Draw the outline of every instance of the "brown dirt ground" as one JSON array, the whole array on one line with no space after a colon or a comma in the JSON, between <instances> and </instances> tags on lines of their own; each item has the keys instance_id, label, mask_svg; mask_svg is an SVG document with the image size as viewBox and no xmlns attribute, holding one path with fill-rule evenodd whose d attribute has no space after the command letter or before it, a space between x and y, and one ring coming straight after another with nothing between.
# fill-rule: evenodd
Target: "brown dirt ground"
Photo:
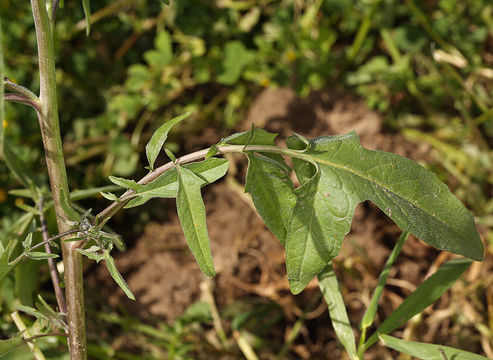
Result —
<instances>
[{"instance_id":1,"label":"brown dirt ground","mask_svg":"<svg viewBox=\"0 0 493 360\"><path fill-rule=\"evenodd\" d=\"M286 277L283 248L265 226L254 210L249 194L243 194L242 181L246 165L243 157L230 157L232 173L224 180L203 190L213 256L218 275L211 280L205 279L187 248L174 207L174 201L162 200L160 204L168 216L165 222L149 222L134 247L116 256L116 263L137 298L135 302L126 299L124 295L114 284L103 267L99 267L89 284L100 289L112 306L122 305L129 313L142 319L157 318L170 321L182 313L189 305L203 296L204 284L212 284L215 300L220 310L240 300L254 297L278 303L284 314L284 321L270 336L277 337L277 346L281 346L285 336L313 298L318 299L308 314L300 336L290 348L290 358L310 359L325 358L344 358L343 352L335 340L324 302L318 298L316 279L299 297L290 294ZM248 130L252 124L280 134L279 138L284 139L293 131L308 137L331 134L342 134L354 129L360 137L363 145L369 148L391 151L418 161L432 161L427 145L410 143L400 135L386 133L382 128L382 119L378 114L368 109L363 101L352 96L325 91L316 92L300 100L292 90L282 89L266 89L255 100L245 121L237 128L241 131ZM357 207L351 231L345 239L341 253L334 262L343 293L353 325L357 325L363 314L384 263L400 233L399 229L371 203L364 203ZM413 321L397 335L406 338L450 344L477 351L480 340L473 329L473 320L484 316L473 305L466 309L449 306L452 298L462 304L467 303L457 290L442 297L434 307L441 309L440 316L428 309L425 317ZM441 254L417 239L412 238L407 241L396 265L392 270L387 288L381 301L378 316L383 319L432 271L453 255L446 253ZM368 359L391 359L396 355L380 346L368 353ZM191 143L213 144L221 137L210 129L206 134L194 139ZM482 265L474 265L467 276L469 280L480 277L491 264L491 258ZM465 312L467 321L461 323L463 333L455 333L450 319ZM261 358L271 358L267 355L260 353Z\"/></svg>"}]
</instances>

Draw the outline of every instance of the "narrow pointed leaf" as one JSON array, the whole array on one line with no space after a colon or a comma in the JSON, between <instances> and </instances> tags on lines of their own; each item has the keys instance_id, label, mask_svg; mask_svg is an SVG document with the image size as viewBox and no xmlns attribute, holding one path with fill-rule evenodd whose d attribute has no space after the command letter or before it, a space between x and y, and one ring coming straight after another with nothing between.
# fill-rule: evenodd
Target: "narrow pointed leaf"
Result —
<instances>
[{"instance_id":1,"label":"narrow pointed leaf","mask_svg":"<svg viewBox=\"0 0 493 360\"><path fill-rule=\"evenodd\" d=\"M115 191L119 189L119 187L114 185L108 185L110 186L106 186L94 188L78 190L75 190L70 193L70 200L72 201L76 201L90 197L92 197L96 196L102 192L104 192Z\"/></svg>"},{"instance_id":2,"label":"narrow pointed leaf","mask_svg":"<svg viewBox=\"0 0 493 360\"><path fill-rule=\"evenodd\" d=\"M288 276L294 293L301 291L308 283L338 252L344 235L348 232L356 205L360 202L370 200L376 204L404 230L413 234L436 248L449 251L481 261L483 255L483 247L472 216L462 204L436 176L413 161L394 154L366 149L360 145L358 137L354 132L341 136L327 136L316 138L310 141L310 146L303 152L297 151L296 157L316 165L318 171L296 191L298 199L287 236L286 244Z\"/></svg>"},{"instance_id":3,"label":"narrow pointed leaf","mask_svg":"<svg viewBox=\"0 0 493 360\"><path fill-rule=\"evenodd\" d=\"M369 306L366 310L360 325L360 329L365 329L369 327L373 322L377 311L378 305L379 300L382 294L389 275L390 271L402 248L409 235L407 232L403 232L398 241L394 247L386 263L384 268L379 277L378 284L371 299Z\"/></svg>"},{"instance_id":4,"label":"narrow pointed leaf","mask_svg":"<svg viewBox=\"0 0 493 360\"><path fill-rule=\"evenodd\" d=\"M249 154L248 157L249 162L246 180L245 191L250 193L257 211L264 221L267 226L281 243L284 247L286 237L288 224L292 214L296 200L296 195L294 194L293 185L286 170L277 162L269 158L254 154Z\"/></svg>"},{"instance_id":5,"label":"narrow pointed leaf","mask_svg":"<svg viewBox=\"0 0 493 360\"><path fill-rule=\"evenodd\" d=\"M179 116L178 116L167 122L155 131L146 147L146 155L151 169L154 169L154 163L166 140L169 132L172 127L178 123L191 115L191 113L187 112Z\"/></svg>"},{"instance_id":6,"label":"narrow pointed leaf","mask_svg":"<svg viewBox=\"0 0 493 360\"><path fill-rule=\"evenodd\" d=\"M85 17L86 23L86 36L90 35L91 19L90 0L82 0L83 9Z\"/></svg>"},{"instance_id":7,"label":"narrow pointed leaf","mask_svg":"<svg viewBox=\"0 0 493 360\"><path fill-rule=\"evenodd\" d=\"M119 197L112 193L108 192L100 192L100 195L106 199L112 201L118 201L119 199Z\"/></svg>"},{"instance_id":8,"label":"narrow pointed leaf","mask_svg":"<svg viewBox=\"0 0 493 360\"><path fill-rule=\"evenodd\" d=\"M130 299L135 300L135 297L128 286L128 285L123 278L119 272L115 264L113 259L109 253L110 252L105 252L103 258L108 269L112 277L119 286Z\"/></svg>"},{"instance_id":9,"label":"narrow pointed leaf","mask_svg":"<svg viewBox=\"0 0 493 360\"><path fill-rule=\"evenodd\" d=\"M104 258L104 254L101 254L97 252L101 250L99 246L93 246L90 248L85 250L83 249L76 249L76 251L90 259L95 261L98 262Z\"/></svg>"},{"instance_id":10,"label":"narrow pointed leaf","mask_svg":"<svg viewBox=\"0 0 493 360\"><path fill-rule=\"evenodd\" d=\"M378 334L387 334L404 324L411 318L422 311L427 307L435 302L443 293L449 289L452 285L470 265L473 261L466 259L455 259L447 262L441 267L431 276L427 279L412 293L404 300L398 308L389 315L377 329L376 333L369 338L364 347L368 347L376 342Z\"/></svg>"},{"instance_id":11,"label":"narrow pointed leaf","mask_svg":"<svg viewBox=\"0 0 493 360\"><path fill-rule=\"evenodd\" d=\"M56 258L60 257L56 254L52 254L43 252L30 251L25 255L29 258L35 260L44 260L52 258Z\"/></svg>"},{"instance_id":12,"label":"narrow pointed leaf","mask_svg":"<svg viewBox=\"0 0 493 360\"><path fill-rule=\"evenodd\" d=\"M176 169L173 168L145 186L137 192L137 197L126 204L125 208L129 208L141 205L143 204L152 198L175 198L177 193L178 184L177 179ZM201 186L211 183L224 176L228 169L229 165L228 160L219 158L210 158L203 161L193 163L184 165L183 167L192 171L202 179Z\"/></svg>"},{"instance_id":13,"label":"narrow pointed leaf","mask_svg":"<svg viewBox=\"0 0 493 360\"><path fill-rule=\"evenodd\" d=\"M110 181L116 185L117 185L124 188L129 189L136 191L138 191L142 190L144 186L135 182L134 180L122 178L121 177L109 176Z\"/></svg>"},{"instance_id":14,"label":"narrow pointed leaf","mask_svg":"<svg viewBox=\"0 0 493 360\"><path fill-rule=\"evenodd\" d=\"M322 293L327 304L333 328L339 340L344 347L349 356L353 359L357 359L356 343L353 330L348 317L345 305L334 270L333 270L332 265L327 265L318 276L319 286Z\"/></svg>"},{"instance_id":15,"label":"narrow pointed leaf","mask_svg":"<svg viewBox=\"0 0 493 360\"><path fill-rule=\"evenodd\" d=\"M434 344L423 343L403 340L398 338L387 335L381 335L380 338L384 345L405 354L407 354L419 359L428 360L487 360L488 358L469 352L446 346Z\"/></svg>"},{"instance_id":16,"label":"narrow pointed leaf","mask_svg":"<svg viewBox=\"0 0 493 360\"><path fill-rule=\"evenodd\" d=\"M193 254L203 273L209 276L214 276L215 274L206 222L206 214L204 205L201 194L201 184L203 180L190 170L182 167L177 167L178 183L178 189L176 201L177 203L177 211L183 231L189 247Z\"/></svg>"}]
</instances>

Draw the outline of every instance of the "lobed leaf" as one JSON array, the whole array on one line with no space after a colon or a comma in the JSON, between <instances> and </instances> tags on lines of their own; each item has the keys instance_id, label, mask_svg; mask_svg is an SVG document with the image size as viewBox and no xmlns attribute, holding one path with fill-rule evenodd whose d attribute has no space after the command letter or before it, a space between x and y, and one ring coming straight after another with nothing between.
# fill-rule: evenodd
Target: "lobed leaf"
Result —
<instances>
[{"instance_id":1,"label":"lobed leaf","mask_svg":"<svg viewBox=\"0 0 493 360\"><path fill-rule=\"evenodd\" d=\"M190 111L176 117L169 121L164 124L155 131L150 140L146 146L146 154L151 170L155 169L154 168L154 163L166 140L169 132L172 127L178 123L191 115Z\"/></svg>"},{"instance_id":2,"label":"lobed leaf","mask_svg":"<svg viewBox=\"0 0 493 360\"><path fill-rule=\"evenodd\" d=\"M249 163L247 173L245 191L250 193L257 211L260 215L267 226L281 243L284 247L286 237L288 224L291 217L296 199L293 188L293 185L286 170L277 162L269 158L251 153L247 155Z\"/></svg>"},{"instance_id":3,"label":"lobed leaf","mask_svg":"<svg viewBox=\"0 0 493 360\"><path fill-rule=\"evenodd\" d=\"M206 214L204 205L201 194L201 187L203 179L190 170L182 167L177 166L178 184L178 190L176 199L177 207L177 211L180 221L187 243L203 273L209 276L214 276L215 272L211 254L210 243L206 223Z\"/></svg>"},{"instance_id":4,"label":"lobed leaf","mask_svg":"<svg viewBox=\"0 0 493 360\"><path fill-rule=\"evenodd\" d=\"M378 151L372 151L362 147L356 134L354 132L341 136L326 136L313 139L303 152L299 150L303 142L292 137L288 142L288 146L297 150L301 159L312 164L315 169L314 175L295 190L297 200L286 239L286 253L288 276L292 292L299 293L314 276L318 274L332 258L338 254L344 236L349 231L355 208L359 202L370 200L379 206L400 228L413 234L436 248L449 251L481 261L483 255L483 247L472 216L462 204L436 176L413 161L394 154ZM310 174L304 167L302 173L305 178Z\"/></svg>"},{"instance_id":5,"label":"lobed leaf","mask_svg":"<svg viewBox=\"0 0 493 360\"><path fill-rule=\"evenodd\" d=\"M446 346L404 340L387 335L381 334L380 338L384 345L400 352L410 355L419 359L428 360L447 360L445 359L454 360L486 360L488 358L469 352Z\"/></svg>"},{"instance_id":6,"label":"lobed leaf","mask_svg":"<svg viewBox=\"0 0 493 360\"><path fill-rule=\"evenodd\" d=\"M137 197L131 200L126 204L125 208L129 208L141 205L143 204L152 198L176 198L178 186L176 169L172 168L161 176L149 183L145 185L142 189L137 192ZM213 182L224 176L228 169L229 163L227 159L214 158L210 158L203 161L183 165L183 167L192 171L202 179L201 186L203 186Z\"/></svg>"},{"instance_id":7,"label":"lobed leaf","mask_svg":"<svg viewBox=\"0 0 493 360\"><path fill-rule=\"evenodd\" d=\"M333 328L339 340L344 347L349 356L353 359L358 359L356 348L356 343L353 330L347 314L347 312L335 273L331 264L323 269L318 276L319 286L322 293L327 304Z\"/></svg>"}]
</instances>

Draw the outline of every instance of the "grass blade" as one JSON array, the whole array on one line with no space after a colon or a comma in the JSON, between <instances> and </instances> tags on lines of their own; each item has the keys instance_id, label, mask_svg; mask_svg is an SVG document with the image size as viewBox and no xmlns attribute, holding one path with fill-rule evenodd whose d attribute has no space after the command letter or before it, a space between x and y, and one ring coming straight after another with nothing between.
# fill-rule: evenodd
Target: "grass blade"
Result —
<instances>
[{"instance_id":1,"label":"grass blade","mask_svg":"<svg viewBox=\"0 0 493 360\"><path fill-rule=\"evenodd\" d=\"M406 322L415 315L419 313L438 299L462 274L470 265L473 261L466 259L455 259L446 263L435 273L426 280L411 294L403 302L378 328L376 332L368 340L365 344L365 348L367 348L376 342L379 334L388 334Z\"/></svg>"},{"instance_id":2,"label":"grass blade","mask_svg":"<svg viewBox=\"0 0 493 360\"><path fill-rule=\"evenodd\" d=\"M485 360L488 358L473 353L446 346L404 340L387 335L380 335L380 340L388 347L398 351L420 359L429 360Z\"/></svg>"},{"instance_id":3,"label":"grass blade","mask_svg":"<svg viewBox=\"0 0 493 360\"><path fill-rule=\"evenodd\" d=\"M343 298L339 288L338 282L331 264L328 264L318 276L319 286L324 297L327 303L330 316L334 330L338 338L352 359L358 359L354 334L347 313Z\"/></svg>"},{"instance_id":4,"label":"grass blade","mask_svg":"<svg viewBox=\"0 0 493 360\"><path fill-rule=\"evenodd\" d=\"M407 232L403 232L398 241L394 247L388 259L384 268L379 277L378 285L376 288L369 305L364 315L360 325L360 328L364 330L370 326L374 321L378 305L379 300L382 294L389 275L390 270L398 256L403 246L409 235Z\"/></svg>"}]
</instances>

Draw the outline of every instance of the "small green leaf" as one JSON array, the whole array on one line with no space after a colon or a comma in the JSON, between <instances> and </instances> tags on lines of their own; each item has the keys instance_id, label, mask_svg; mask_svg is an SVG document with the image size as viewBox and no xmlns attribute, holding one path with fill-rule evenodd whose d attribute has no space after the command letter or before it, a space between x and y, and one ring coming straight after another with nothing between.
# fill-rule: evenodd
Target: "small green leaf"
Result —
<instances>
[{"instance_id":1,"label":"small green leaf","mask_svg":"<svg viewBox=\"0 0 493 360\"><path fill-rule=\"evenodd\" d=\"M119 190L121 188L120 187L113 185L108 185L108 186L79 190L75 190L70 193L70 200L72 201L76 201L87 198L96 196L102 192L106 192Z\"/></svg>"},{"instance_id":2,"label":"small green leaf","mask_svg":"<svg viewBox=\"0 0 493 360\"><path fill-rule=\"evenodd\" d=\"M386 263L384 268L379 277L378 285L376 288L369 305L365 312L360 324L360 329L365 329L369 327L374 321L377 310L379 300L382 294L389 275L390 271L402 248L409 235L407 232L403 232L398 241L394 247Z\"/></svg>"},{"instance_id":3,"label":"small green leaf","mask_svg":"<svg viewBox=\"0 0 493 360\"><path fill-rule=\"evenodd\" d=\"M80 215L74 210L66 196L65 192L62 187L61 189L60 187L60 202L61 206L68 218L68 220L75 221L79 221L80 219Z\"/></svg>"},{"instance_id":4,"label":"small green leaf","mask_svg":"<svg viewBox=\"0 0 493 360\"><path fill-rule=\"evenodd\" d=\"M52 258L56 258L60 257L56 254L52 254L43 252L30 251L26 253L26 255L27 257L33 260L44 260Z\"/></svg>"},{"instance_id":5,"label":"small green leaf","mask_svg":"<svg viewBox=\"0 0 493 360\"><path fill-rule=\"evenodd\" d=\"M176 161L176 157L171 150L170 150L166 148L165 147L165 152L172 162L175 162Z\"/></svg>"},{"instance_id":6,"label":"small green leaf","mask_svg":"<svg viewBox=\"0 0 493 360\"><path fill-rule=\"evenodd\" d=\"M17 309L27 314L37 318L39 319L48 320L47 316L46 316L36 309L28 306L22 305L21 306L20 304L15 306Z\"/></svg>"},{"instance_id":7,"label":"small green leaf","mask_svg":"<svg viewBox=\"0 0 493 360\"><path fill-rule=\"evenodd\" d=\"M400 306L389 315L377 329L376 333L371 336L365 345L366 349L377 341L379 334L388 334L406 322L415 315L421 312L427 307L435 302L443 293L449 289L452 285L470 265L472 261L468 259L454 259L447 262L441 267L431 276L427 279L412 293L402 302Z\"/></svg>"},{"instance_id":8,"label":"small green leaf","mask_svg":"<svg viewBox=\"0 0 493 360\"><path fill-rule=\"evenodd\" d=\"M248 159L249 163L247 173L245 191L250 193L257 211L264 221L267 226L281 243L284 247L286 238L288 224L293 212L296 201L296 195L294 194L293 185L289 177L289 175L279 163L269 158L254 154L249 154Z\"/></svg>"},{"instance_id":9,"label":"small green leaf","mask_svg":"<svg viewBox=\"0 0 493 360\"><path fill-rule=\"evenodd\" d=\"M11 351L20 345L24 342L22 333L17 333L17 334L10 338L2 340L0 340L0 355L3 355Z\"/></svg>"},{"instance_id":10,"label":"small green leaf","mask_svg":"<svg viewBox=\"0 0 493 360\"><path fill-rule=\"evenodd\" d=\"M104 258L104 254L100 254L99 252L102 249L98 246L91 246L90 248L86 249L76 249L76 251L90 259L95 261L98 262Z\"/></svg>"},{"instance_id":11,"label":"small green leaf","mask_svg":"<svg viewBox=\"0 0 493 360\"><path fill-rule=\"evenodd\" d=\"M112 201L119 201L119 197L112 193L108 192L102 192L101 190L100 194L106 199Z\"/></svg>"},{"instance_id":12,"label":"small green leaf","mask_svg":"<svg viewBox=\"0 0 493 360\"><path fill-rule=\"evenodd\" d=\"M331 264L324 268L318 276L319 286L322 293L327 304L333 328L339 340L344 347L348 354L353 359L357 359L356 343L353 330L347 314L347 312L335 273Z\"/></svg>"},{"instance_id":13,"label":"small green leaf","mask_svg":"<svg viewBox=\"0 0 493 360\"><path fill-rule=\"evenodd\" d=\"M38 209L35 208L31 206L21 203L15 205L18 207L26 212L31 213L31 214L39 216L41 214Z\"/></svg>"},{"instance_id":14,"label":"small green leaf","mask_svg":"<svg viewBox=\"0 0 493 360\"><path fill-rule=\"evenodd\" d=\"M141 205L143 204L152 198L174 198L176 197L178 185L177 180L176 169L174 167L148 184L144 186L143 190L138 192L138 197L129 201L124 208L129 208ZM183 167L189 169L203 179L201 186L211 183L224 176L228 169L229 163L226 159L210 158L209 159L184 165Z\"/></svg>"},{"instance_id":15,"label":"small green leaf","mask_svg":"<svg viewBox=\"0 0 493 360\"><path fill-rule=\"evenodd\" d=\"M32 244L32 240L33 234L31 233L29 233L26 237L24 241L22 241L22 246L23 244L24 249L30 249Z\"/></svg>"},{"instance_id":16,"label":"small green leaf","mask_svg":"<svg viewBox=\"0 0 493 360\"><path fill-rule=\"evenodd\" d=\"M113 259L107 250L104 254L103 258L108 269L112 277L119 286L130 299L135 300L135 296L133 294L125 281L119 272L115 264Z\"/></svg>"},{"instance_id":17,"label":"small green leaf","mask_svg":"<svg viewBox=\"0 0 493 360\"><path fill-rule=\"evenodd\" d=\"M185 119L191 115L191 112L187 112L179 116L178 116L167 122L155 131L146 147L146 155L151 169L154 169L154 163L166 140L169 132L172 127L181 121Z\"/></svg>"},{"instance_id":18,"label":"small green leaf","mask_svg":"<svg viewBox=\"0 0 493 360\"><path fill-rule=\"evenodd\" d=\"M410 355L419 359L428 360L487 360L488 358L469 352L446 346L434 344L423 343L411 341L408 341L393 337L388 335L382 334L380 338L384 345L405 354Z\"/></svg>"},{"instance_id":19,"label":"small green leaf","mask_svg":"<svg viewBox=\"0 0 493 360\"><path fill-rule=\"evenodd\" d=\"M85 17L86 23L86 36L90 35L91 19L90 0L82 0L82 3Z\"/></svg>"},{"instance_id":20,"label":"small green leaf","mask_svg":"<svg viewBox=\"0 0 493 360\"><path fill-rule=\"evenodd\" d=\"M206 223L206 214L204 205L201 194L201 185L204 180L190 170L182 167L177 166L178 182L178 189L176 201L177 205L177 211L183 231L189 247L193 254L203 273L209 276L214 276L215 272L210 247L210 243Z\"/></svg>"},{"instance_id":21,"label":"small green leaf","mask_svg":"<svg viewBox=\"0 0 493 360\"><path fill-rule=\"evenodd\" d=\"M210 147L205 157L205 159L209 159L210 158L218 153L218 149L217 145L214 145Z\"/></svg>"},{"instance_id":22,"label":"small green leaf","mask_svg":"<svg viewBox=\"0 0 493 360\"><path fill-rule=\"evenodd\" d=\"M11 195L21 197L29 198L33 199L33 195L30 189L16 189L8 191L8 194Z\"/></svg>"},{"instance_id":23,"label":"small green leaf","mask_svg":"<svg viewBox=\"0 0 493 360\"><path fill-rule=\"evenodd\" d=\"M116 185L117 185L124 188L129 189L136 191L140 191L142 190L144 186L140 184L137 183L133 180L122 178L121 177L109 176L110 181Z\"/></svg>"}]
</instances>

